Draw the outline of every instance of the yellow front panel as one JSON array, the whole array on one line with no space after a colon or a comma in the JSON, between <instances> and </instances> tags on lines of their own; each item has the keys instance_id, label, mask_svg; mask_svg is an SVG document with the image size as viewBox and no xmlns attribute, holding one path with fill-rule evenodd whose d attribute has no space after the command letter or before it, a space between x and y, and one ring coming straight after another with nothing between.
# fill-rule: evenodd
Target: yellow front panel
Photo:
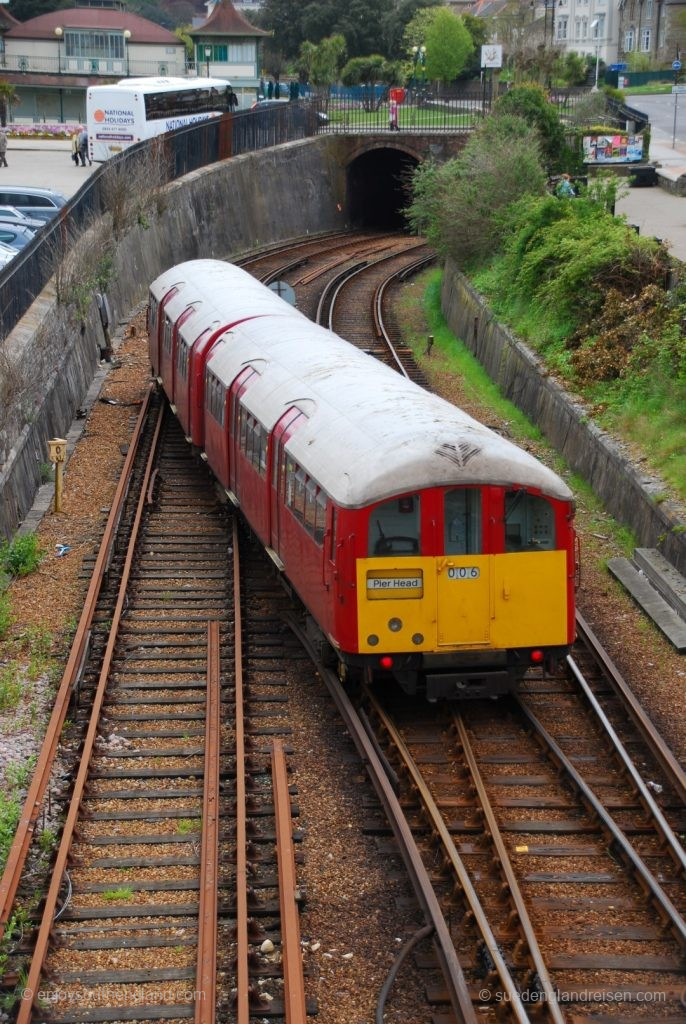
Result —
<instances>
[{"instance_id":1,"label":"yellow front panel","mask_svg":"<svg viewBox=\"0 0 686 1024\"><path fill-rule=\"evenodd\" d=\"M436 644L436 598L435 559L414 556L405 558L373 558L357 560L358 626L359 652L372 653L388 650L399 652L435 650ZM393 631L389 625L394 619L401 627ZM379 642L373 645L367 641L370 636L378 637Z\"/></svg>"},{"instance_id":2,"label":"yellow front panel","mask_svg":"<svg viewBox=\"0 0 686 1024\"><path fill-rule=\"evenodd\" d=\"M567 564L565 551L546 551L513 553L494 556L494 619L492 629L492 641L499 647L541 646L567 643Z\"/></svg>"},{"instance_id":3,"label":"yellow front panel","mask_svg":"<svg viewBox=\"0 0 686 1024\"><path fill-rule=\"evenodd\" d=\"M437 647L472 648L487 648L491 646L491 612L490 581L492 561L493 556L481 555L450 555L435 559L437 583L438 618Z\"/></svg>"}]
</instances>

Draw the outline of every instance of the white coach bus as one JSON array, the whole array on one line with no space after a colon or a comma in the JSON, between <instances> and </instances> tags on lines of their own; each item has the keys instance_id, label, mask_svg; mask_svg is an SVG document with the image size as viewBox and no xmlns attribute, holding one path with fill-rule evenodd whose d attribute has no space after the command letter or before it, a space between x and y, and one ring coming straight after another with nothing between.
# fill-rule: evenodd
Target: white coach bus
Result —
<instances>
[{"instance_id":1,"label":"white coach bus","mask_svg":"<svg viewBox=\"0 0 686 1024\"><path fill-rule=\"evenodd\" d=\"M129 78L112 85L95 86L87 89L87 125L90 159L102 162L138 142L183 126L231 111L237 104L237 98L228 80L208 78Z\"/></svg>"}]
</instances>

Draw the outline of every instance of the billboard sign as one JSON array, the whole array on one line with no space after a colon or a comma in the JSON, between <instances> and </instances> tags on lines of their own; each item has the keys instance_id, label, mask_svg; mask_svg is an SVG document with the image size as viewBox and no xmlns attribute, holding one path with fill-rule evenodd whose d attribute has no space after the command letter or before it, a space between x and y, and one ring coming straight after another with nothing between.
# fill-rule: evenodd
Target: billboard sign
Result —
<instances>
[{"instance_id":1,"label":"billboard sign","mask_svg":"<svg viewBox=\"0 0 686 1024\"><path fill-rule=\"evenodd\" d=\"M643 160L643 135L609 134L607 135L592 135L583 137L583 158L585 163L620 163L637 162Z\"/></svg>"}]
</instances>

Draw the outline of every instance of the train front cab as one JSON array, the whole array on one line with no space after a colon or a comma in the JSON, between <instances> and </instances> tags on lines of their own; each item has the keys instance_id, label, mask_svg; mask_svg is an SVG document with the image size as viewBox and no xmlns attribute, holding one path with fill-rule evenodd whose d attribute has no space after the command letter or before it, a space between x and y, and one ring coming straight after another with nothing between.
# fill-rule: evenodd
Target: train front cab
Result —
<instances>
[{"instance_id":1,"label":"train front cab","mask_svg":"<svg viewBox=\"0 0 686 1024\"><path fill-rule=\"evenodd\" d=\"M410 694L423 690L429 700L492 695L513 690L530 667L551 666L566 653L574 637L574 542L572 505L522 488L485 487L439 488L397 497L364 511L341 513L341 531L356 548L356 617L341 618L342 633L355 620L356 636L340 636L342 649L358 649L359 656L349 658L350 668L362 669L368 678L391 676ZM345 558L345 541L340 542L337 557Z\"/></svg>"}]
</instances>

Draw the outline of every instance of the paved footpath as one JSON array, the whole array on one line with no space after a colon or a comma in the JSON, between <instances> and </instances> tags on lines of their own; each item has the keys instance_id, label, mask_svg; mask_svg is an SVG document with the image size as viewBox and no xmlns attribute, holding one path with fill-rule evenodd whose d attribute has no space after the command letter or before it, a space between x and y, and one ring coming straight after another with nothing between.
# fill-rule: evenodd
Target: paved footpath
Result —
<instances>
[{"instance_id":1,"label":"paved footpath","mask_svg":"<svg viewBox=\"0 0 686 1024\"><path fill-rule=\"evenodd\" d=\"M76 168L71 159L71 142L67 140L41 140L9 139L7 156L9 168L0 168L0 182L15 185L27 185L53 188L70 197L80 188L84 181L100 164ZM617 203L617 212L625 214L630 224L638 224L641 234L660 238L669 244L672 255L686 262L686 197L675 196L658 187L628 189L626 196ZM686 143L677 143L676 149L671 148L671 139L652 139L650 157L675 176L686 172Z\"/></svg>"}]
</instances>

